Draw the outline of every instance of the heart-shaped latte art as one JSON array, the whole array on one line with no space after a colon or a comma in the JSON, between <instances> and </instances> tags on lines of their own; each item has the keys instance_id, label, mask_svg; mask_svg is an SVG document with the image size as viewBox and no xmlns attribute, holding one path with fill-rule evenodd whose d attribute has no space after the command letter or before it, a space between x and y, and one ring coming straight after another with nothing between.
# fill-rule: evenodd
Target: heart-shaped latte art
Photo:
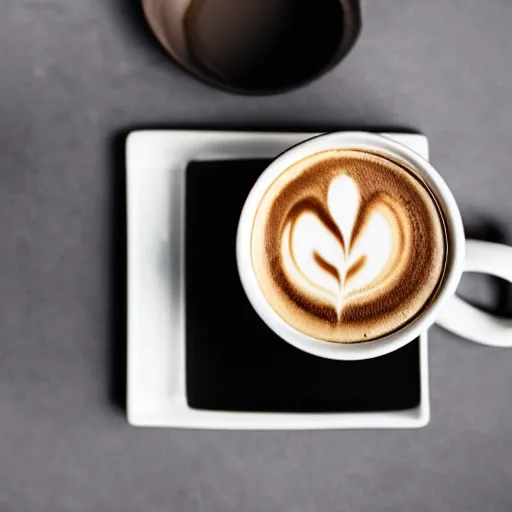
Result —
<instances>
[{"instance_id":1,"label":"heart-shaped latte art","mask_svg":"<svg viewBox=\"0 0 512 512\"><path fill-rule=\"evenodd\" d=\"M397 239L403 231L392 199L384 195L377 195L363 204L357 183L350 177L341 173L329 183L326 207L305 199L293 208L285 225L281 240L281 253L283 269L290 281L305 295L330 305L334 308L339 319L344 308L355 300L361 300L366 295L374 296L392 275L392 269L399 258Z\"/></svg>"},{"instance_id":2,"label":"heart-shaped latte art","mask_svg":"<svg viewBox=\"0 0 512 512\"><path fill-rule=\"evenodd\" d=\"M361 149L341 148L321 151L296 162L275 177L261 198L254 216L251 237L251 255L253 271L265 301L282 320L294 329L318 340L340 343L356 343L375 340L396 331L418 316L430 304L443 280L448 250L444 218L434 195L415 170L403 162Z\"/></svg>"}]
</instances>

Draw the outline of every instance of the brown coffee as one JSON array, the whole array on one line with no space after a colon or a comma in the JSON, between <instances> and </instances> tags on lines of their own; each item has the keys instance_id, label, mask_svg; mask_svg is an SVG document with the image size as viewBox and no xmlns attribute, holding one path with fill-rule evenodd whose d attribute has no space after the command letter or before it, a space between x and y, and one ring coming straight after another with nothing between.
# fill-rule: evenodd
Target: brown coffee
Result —
<instances>
[{"instance_id":1,"label":"brown coffee","mask_svg":"<svg viewBox=\"0 0 512 512\"><path fill-rule=\"evenodd\" d=\"M350 343L374 340L400 329L421 313L434 297L445 270L447 251L445 223L436 199L424 182L404 164L384 155L356 149L326 150L301 160L282 172L266 191L257 209L252 230L251 247L252 264L259 285L268 303L287 324L309 336L331 342Z\"/></svg>"}]
</instances>

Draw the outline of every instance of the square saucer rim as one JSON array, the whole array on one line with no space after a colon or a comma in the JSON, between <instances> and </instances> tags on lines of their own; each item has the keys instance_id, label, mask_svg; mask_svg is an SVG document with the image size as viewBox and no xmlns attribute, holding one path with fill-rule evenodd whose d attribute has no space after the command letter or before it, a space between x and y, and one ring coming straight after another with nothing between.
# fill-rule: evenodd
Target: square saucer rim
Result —
<instances>
[{"instance_id":1,"label":"square saucer rim","mask_svg":"<svg viewBox=\"0 0 512 512\"><path fill-rule=\"evenodd\" d=\"M184 214L185 171L190 160L227 160L259 158L273 158L286 149L319 133L303 132L254 132L174 130L136 130L127 136L126 149L128 296L127 312L128 356L127 389L127 414L129 423L136 426L173 427L211 429L331 429L356 428L416 428L425 426L430 420L427 332L420 335L420 404L413 409L395 411L307 413L219 411L190 408L187 402L185 372ZM423 134L381 133L415 150L428 159L428 140Z\"/></svg>"}]
</instances>

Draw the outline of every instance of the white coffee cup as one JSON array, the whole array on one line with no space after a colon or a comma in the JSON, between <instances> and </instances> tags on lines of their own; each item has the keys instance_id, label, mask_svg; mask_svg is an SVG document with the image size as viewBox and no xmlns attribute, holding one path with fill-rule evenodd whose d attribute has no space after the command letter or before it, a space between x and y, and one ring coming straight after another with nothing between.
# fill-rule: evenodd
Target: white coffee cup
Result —
<instances>
[{"instance_id":1,"label":"white coffee cup","mask_svg":"<svg viewBox=\"0 0 512 512\"><path fill-rule=\"evenodd\" d=\"M483 241L466 240L459 208L448 186L432 165L412 150L384 136L365 132L341 132L321 135L290 148L274 160L258 179L248 196L242 211L238 227L236 248L238 269L243 287L250 302L263 321L279 336L296 347L311 354L331 359L348 360L361 360L384 355L400 348L415 339L435 322L454 333L481 344L496 346L512 346L512 320L497 318L465 302L455 295L463 271L491 274L512 282L512 247ZM437 295L421 314L397 331L372 341L345 344L328 342L308 336L289 325L274 311L265 298L256 279L251 260L251 242L252 228L256 211L264 193L277 177L294 163L318 152L338 148L358 148L381 153L402 161L415 171L437 198L446 222L448 250L448 259L445 273Z\"/></svg>"}]
</instances>

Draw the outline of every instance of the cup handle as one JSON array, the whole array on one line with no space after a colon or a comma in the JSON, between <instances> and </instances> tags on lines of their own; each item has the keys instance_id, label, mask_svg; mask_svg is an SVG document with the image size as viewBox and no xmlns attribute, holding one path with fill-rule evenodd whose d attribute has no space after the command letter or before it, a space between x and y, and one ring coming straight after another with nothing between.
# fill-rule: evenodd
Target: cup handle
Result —
<instances>
[{"instance_id":1,"label":"cup handle","mask_svg":"<svg viewBox=\"0 0 512 512\"><path fill-rule=\"evenodd\" d=\"M512 320L493 316L469 304L455 295L445 306L436 321L440 326L464 338L480 344L498 347L512 347ZM466 240L466 257L464 271L483 273L499 277L512 283L512 247L500 244L475 240Z\"/></svg>"}]
</instances>

